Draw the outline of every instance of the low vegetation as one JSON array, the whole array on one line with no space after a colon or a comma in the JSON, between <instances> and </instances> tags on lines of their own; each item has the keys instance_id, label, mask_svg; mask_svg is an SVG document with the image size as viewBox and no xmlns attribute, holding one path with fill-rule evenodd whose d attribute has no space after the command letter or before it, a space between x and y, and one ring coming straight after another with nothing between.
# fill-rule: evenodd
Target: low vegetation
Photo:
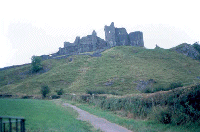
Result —
<instances>
[{"instance_id":1,"label":"low vegetation","mask_svg":"<svg viewBox=\"0 0 200 132\"><path fill-rule=\"evenodd\" d=\"M56 95L63 95L64 94L64 90L62 88L59 90L54 91L58 94Z\"/></svg>"},{"instance_id":2,"label":"low vegetation","mask_svg":"<svg viewBox=\"0 0 200 132\"><path fill-rule=\"evenodd\" d=\"M197 42L192 45L200 54L200 44Z\"/></svg>"},{"instance_id":3,"label":"low vegetation","mask_svg":"<svg viewBox=\"0 0 200 132\"><path fill-rule=\"evenodd\" d=\"M43 98L46 98L47 94L49 94L51 91L49 87L47 86L49 85L43 85L41 88L41 93Z\"/></svg>"},{"instance_id":4,"label":"low vegetation","mask_svg":"<svg viewBox=\"0 0 200 132\"><path fill-rule=\"evenodd\" d=\"M183 84L180 82L176 82L178 83L174 82L172 83L167 87L163 85L158 85L155 87L148 87L144 88L141 92L146 93L152 93L160 91L166 91L174 89L179 87L183 87Z\"/></svg>"},{"instance_id":5,"label":"low vegetation","mask_svg":"<svg viewBox=\"0 0 200 132\"><path fill-rule=\"evenodd\" d=\"M31 61L32 69L31 69L33 73L36 73L43 69L43 67L41 63L42 59L38 56L32 56Z\"/></svg>"},{"instance_id":6,"label":"low vegetation","mask_svg":"<svg viewBox=\"0 0 200 132\"><path fill-rule=\"evenodd\" d=\"M74 131L84 132L95 131L95 129L93 128L87 123L76 119L78 114L74 112L72 108L68 108L68 107L64 108L57 104L57 106L54 102L50 101L39 100L19 99L0 99L0 106L2 106L0 110L0 115L10 116L14 116L25 117L26 121L26 131L29 132L38 132L51 131L76 132Z\"/></svg>"},{"instance_id":7,"label":"low vegetation","mask_svg":"<svg viewBox=\"0 0 200 132\"><path fill-rule=\"evenodd\" d=\"M171 126L187 126L196 124L198 126L200 121L199 104L200 85L198 84L200 81L200 62L177 52L173 50L160 48L152 49L147 49L138 47L122 46L118 46L107 50L103 52L101 57L93 57L85 55L75 55L68 58L57 60L53 59L49 60L41 61L42 70L34 73L30 71L33 65L29 64L22 66L14 67L3 70L0 73L0 93L18 94L35 95L41 96L41 89L45 83L51 90L51 93L46 91L42 92L43 97L51 96L54 99L62 97L69 100L83 103L87 103L98 108L116 113L127 118L151 121ZM199 45L193 45L195 49L199 49Z\"/></svg>"},{"instance_id":8,"label":"low vegetation","mask_svg":"<svg viewBox=\"0 0 200 132\"><path fill-rule=\"evenodd\" d=\"M158 90L153 90L152 92L159 90L159 87L163 89L160 90L168 90L171 83L176 82L181 82L183 86L194 84L199 82L200 64L199 62L174 51L166 49L147 49L136 47L124 46L120 46L109 49L103 52L101 57L93 57L85 55L73 56L69 57L74 61L70 61L69 58L57 60L54 59L42 61L41 63L45 72L38 72L38 74L30 74L31 65L25 65L20 67L16 67L0 71L0 92L14 94L18 93L31 95L34 94L40 95L40 89L43 84L47 84L51 89L51 95L55 95L57 94L56 90L62 89L68 93L82 93L95 91L109 93L117 95L124 95L129 94L140 93L143 91L137 90L138 82L143 81L154 80L156 83L153 84L151 88L158 88Z\"/></svg>"},{"instance_id":9,"label":"low vegetation","mask_svg":"<svg viewBox=\"0 0 200 132\"><path fill-rule=\"evenodd\" d=\"M189 125L193 124L200 125L200 103L199 105L200 99L199 97L200 93L200 85L199 84L195 85L177 88L167 91L162 91L154 93L148 94L139 94L131 96L114 96L100 95L96 96L80 95L67 95L63 96L63 98L74 101L83 103L87 103L95 106L105 110L116 112L120 112L123 116L135 119L150 120L156 121L156 122L164 124L170 124L175 126L180 125ZM176 85L171 85L174 86Z\"/></svg>"}]
</instances>

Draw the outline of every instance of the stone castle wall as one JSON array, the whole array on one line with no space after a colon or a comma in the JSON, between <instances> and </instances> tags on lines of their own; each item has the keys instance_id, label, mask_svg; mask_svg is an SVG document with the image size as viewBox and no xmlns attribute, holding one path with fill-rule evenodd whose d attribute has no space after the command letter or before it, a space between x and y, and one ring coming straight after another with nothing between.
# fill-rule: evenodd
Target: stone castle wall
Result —
<instances>
[{"instance_id":1,"label":"stone castle wall","mask_svg":"<svg viewBox=\"0 0 200 132\"><path fill-rule=\"evenodd\" d=\"M125 28L117 28L114 26L114 22L112 22L110 26L106 26L104 27L105 35L105 40L98 37L96 32L94 31L93 30L92 35L88 35L84 37L80 38L79 36L75 39L74 43L66 42L64 42L64 46L63 48L59 48L59 51L56 53L51 55L42 55L43 60L52 58L56 58L56 56L60 56L65 55L67 56L74 55L81 53L88 52L96 51L100 51L103 49L107 49L112 47L125 45L126 46L133 46L144 47L143 34L141 31L132 32L128 34Z\"/></svg>"},{"instance_id":2,"label":"stone castle wall","mask_svg":"<svg viewBox=\"0 0 200 132\"><path fill-rule=\"evenodd\" d=\"M104 30L105 32L105 39L108 45L109 46L111 47L124 45L131 46L133 46L144 47L143 34L143 33L139 31L133 32L132 32L128 34L125 28L116 28L114 27L114 23L112 22L110 26L105 26Z\"/></svg>"}]
</instances>

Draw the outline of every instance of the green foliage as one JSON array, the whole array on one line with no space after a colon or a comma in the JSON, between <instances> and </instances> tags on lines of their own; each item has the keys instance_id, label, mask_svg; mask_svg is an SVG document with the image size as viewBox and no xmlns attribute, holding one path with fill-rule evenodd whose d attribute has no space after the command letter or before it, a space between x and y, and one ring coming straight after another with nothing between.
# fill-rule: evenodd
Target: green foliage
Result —
<instances>
[{"instance_id":1,"label":"green foliage","mask_svg":"<svg viewBox=\"0 0 200 132\"><path fill-rule=\"evenodd\" d=\"M59 99L60 97L60 95L52 95L51 98L54 99Z\"/></svg>"},{"instance_id":2,"label":"green foliage","mask_svg":"<svg viewBox=\"0 0 200 132\"><path fill-rule=\"evenodd\" d=\"M42 61L43 68L44 70L48 69L48 71L43 74L30 74L30 70L32 65L27 65L8 69L0 72L0 89L1 91L13 94L17 93L33 95L31 94L39 94L41 84L46 83L51 89L53 91L63 88L62 89L68 93L85 93L87 89L92 90L104 90L107 94L121 95L139 93L141 92L136 89L138 80L147 80L152 79L157 81L156 86L152 87L164 86L163 88L167 88L172 82L181 82L184 84L192 83L196 83L200 80L196 77L198 77L200 72L200 67L199 62L192 59L181 54L171 51L173 50L161 49L157 50L151 49L146 49L137 47L124 46L114 47L110 49L103 52L101 57L93 57L84 55L70 56L74 59L70 63L68 58L59 60L53 59ZM163 87L160 87L161 91ZM159 89L155 91L159 91Z\"/></svg>"},{"instance_id":3,"label":"green foliage","mask_svg":"<svg viewBox=\"0 0 200 132\"><path fill-rule=\"evenodd\" d=\"M63 95L64 94L64 90L61 88L60 90L56 90L57 95Z\"/></svg>"},{"instance_id":4,"label":"green foliage","mask_svg":"<svg viewBox=\"0 0 200 132\"><path fill-rule=\"evenodd\" d=\"M198 42L197 42L193 44L193 46L200 54L200 46Z\"/></svg>"},{"instance_id":5,"label":"green foliage","mask_svg":"<svg viewBox=\"0 0 200 132\"><path fill-rule=\"evenodd\" d=\"M31 61L32 68L32 72L38 72L43 68L41 62L42 61L41 57L37 56L32 56Z\"/></svg>"},{"instance_id":6,"label":"green foliage","mask_svg":"<svg viewBox=\"0 0 200 132\"><path fill-rule=\"evenodd\" d=\"M80 95L72 95L74 96L70 98L66 98L68 99L76 101L81 102L89 102L89 104L92 104L105 110L114 111L118 111L123 110L127 113L129 113L133 114L133 118L138 118L143 119L150 118L155 120L161 123L167 124L170 123L177 125L186 124L189 122L200 122L200 104L197 102L200 102L200 86L198 83L197 85L185 87L182 87L175 89L170 90L170 91L154 93L148 96L148 95L141 94L133 96L127 97L104 97L103 99L101 95L92 97L94 96L87 97L87 101L80 98ZM180 117L178 116L181 115Z\"/></svg>"},{"instance_id":7,"label":"green foliage","mask_svg":"<svg viewBox=\"0 0 200 132\"><path fill-rule=\"evenodd\" d=\"M103 94L107 93L103 90L91 90L87 89L86 92L86 94L91 94L89 95L96 94Z\"/></svg>"},{"instance_id":8,"label":"green foliage","mask_svg":"<svg viewBox=\"0 0 200 132\"><path fill-rule=\"evenodd\" d=\"M151 118L152 118L157 121L164 124L167 124L171 123L171 118L172 116L170 112L167 107L157 106L152 108L152 113Z\"/></svg>"},{"instance_id":9,"label":"green foliage","mask_svg":"<svg viewBox=\"0 0 200 132\"><path fill-rule=\"evenodd\" d=\"M25 125L26 123L26 131L29 132L56 132L54 131L61 132L91 132L92 127L87 123L76 119L78 115L73 109L68 107L64 107L55 103L51 101L44 100L26 99L27 100L21 99L0 99L0 106L2 106L0 109L0 115L11 116L24 117L26 120ZM14 124L11 126L15 126Z\"/></svg>"},{"instance_id":10,"label":"green foliage","mask_svg":"<svg viewBox=\"0 0 200 132\"><path fill-rule=\"evenodd\" d=\"M180 126L168 124L162 124L154 121L144 120L132 119L129 117L130 118L125 117L127 118L115 114L119 114L119 112L124 115L128 115L128 113L124 113L124 111L116 111L112 112L108 110L103 110L97 107L92 106L94 105L83 104L77 103L77 107L78 107L86 111L99 117L104 118L113 123L115 123L121 126L123 126L135 132L163 132L167 131L170 132L188 132L188 131L192 132L196 132L200 130L200 128L197 124L183 125ZM76 104L76 102L66 101L69 103L74 104L72 105Z\"/></svg>"},{"instance_id":11,"label":"green foliage","mask_svg":"<svg viewBox=\"0 0 200 132\"><path fill-rule=\"evenodd\" d=\"M179 87L183 87L183 84L180 82L172 82L174 83L170 83L170 85L168 87L163 85L159 85L151 87L147 87L141 91L144 93L154 93L160 91L166 91L174 89Z\"/></svg>"},{"instance_id":12,"label":"green foliage","mask_svg":"<svg viewBox=\"0 0 200 132\"><path fill-rule=\"evenodd\" d=\"M49 87L47 86L49 85L44 85L42 86L41 87L41 93L44 98L46 98L46 95L50 93L51 92Z\"/></svg>"},{"instance_id":13,"label":"green foliage","mask_svg":"<svg viewBox=\"0 0 200 132\"><path fill-rule=\"evenodd\" d=\"M178 88L179 87L183 87L183 84L180 82L175 83L177 82L173 83L171 83L169 87L171 89Z\"/></svg>"}]
</instances>

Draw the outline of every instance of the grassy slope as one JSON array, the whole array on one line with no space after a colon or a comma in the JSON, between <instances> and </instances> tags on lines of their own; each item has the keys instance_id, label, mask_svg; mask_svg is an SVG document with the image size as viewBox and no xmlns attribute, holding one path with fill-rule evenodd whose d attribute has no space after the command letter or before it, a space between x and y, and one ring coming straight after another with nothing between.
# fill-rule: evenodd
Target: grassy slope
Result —
<instances>
[{"instance_id":1,"label":"grassy slope","mask_svg":"<svg viewBox=\"0 0 200 132\"><path fill-rule=\"evenodd\" d=\"M68 107L64 108L58 105L56 105L52 102L51 101L33 100L10 99L0 99L0 106L2 106L0 110L0 115L11 116L16 116L25 117L26 121L26 130L29 131L61 131L76 132L74 131L86 132L91 131L92 127L88 125L88 123L77 120L76 118L78 114Z\"/></svg>"},{"instance_id":2,"label":"grassy slope","mask_svg":"<svg viewBox=\"0 0 200 132\"><path fill-rule=\"evenodd\" d=\"M30 74L26 74L30 68L30 65L16 68L12 68L4 71L0 71L0 92L18 93L35 94L39 94L40 88L42 84L47 84L52 90L52 92L57 89L63 88L66 92L70 92L83 93L88 89L102 89L112 91L117 91L124 94L131 93L136 93L140 92L136 90L137 81L144 80L154 79L157 83L154 85L162 85L167 87L170 83L175 82L183 82L185 85L198 82L197 76L199 76L200 71L200 67L199 62L183 55L170 50L164 49L147 49L135 47L124 46L120 46L109 49L102 53L102 57L78 56L73 56L73 61L69 63L68 59L54 60L47 60L43 62L46 68L51 70L42 74L36 74L32 75ZM105 86L106 81L114 83L110 86ZM9 83L9 85L5 85Z\"/></svg>"}]
</instances>

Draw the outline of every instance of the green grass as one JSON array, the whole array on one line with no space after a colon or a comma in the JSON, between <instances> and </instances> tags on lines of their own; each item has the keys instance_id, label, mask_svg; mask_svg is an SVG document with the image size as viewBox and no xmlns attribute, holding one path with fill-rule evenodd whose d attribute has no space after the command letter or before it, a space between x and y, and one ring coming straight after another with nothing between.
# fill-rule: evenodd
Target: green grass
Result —
<instances>
[{"instance_id":1,"label":"green grass","mask_svg":"<svg viewBox=\"0 0 200 132\"><path fill-rule=\"evenodd\" d=\"M26 121L26 130L29 131L48 131L77 132L85 132L92 131L93 128L87 123L76 119L78 114L74 112L72 108L65 107L65 108L57 104L57 105L53 102L52 101L38 100L32 100L26 99L28 100L16 99L0 99L0 107L1 105L0 111L0 115L5 116L14 116L25 117Z\"/></svg>"},{"instance_id":2,"label":"green grass","mask_svg":"<svg viewBox=\"0 0 200 132\"><path fill-rule=\"evenodd\" d=\"M67 59L55 60L55 59L43 61L43 65L48 71L44 73L38 74L27 74L30 69L30 65L23 66L6 70L0 71L0 93L23 94L34 94L39 95L41 87L44 84L48 85L52 90L52 94L57 94L53 91L63 88L65 92L72 93L85 93L87 89L92 90L97 90L114 91L120 94L126 94L141 93L136 89L138 81L142 80L146 81L152 79L157 82L153 87L162 87L167 88L171 83L176 82L182 82L184 86L193 83L198 83L199 81L198 77L200 72L200 65L199 61L190 58L183 55L172 50L164 49L148 49L136 47L126 46L119 46L107 50L102 53L102 57L92 57L84 55L74 56L69 57L74 59L70 63L68 57ZM112 81L112 85L106 86L105 84Z\"/></svg>"},{"instance_id":3,"label":"green grass","mask_svg":"<svg viewBox=\"0 0 200 132\"><path fill-rule=\"evenodd\" d=\"M83 110L84 110L99 117L100 117L104 118L113 123L115 123L125 127L135 132L162 132L160 131L167 132L188 132L188 131L192 132L196 132L200 130L200 127L194 124L190 125L180 126L175 126L168 124L163 124L152 121L136 119L130 119L123 117L120 116L110 111L103 110L97 107L91 106L93 105L83 104L79 104L75 102L69 101L67 100L68 103L70 103L77 106ZM65 101L66 101L66 100L62 100Z\"/></svg>"}]
</instances>

